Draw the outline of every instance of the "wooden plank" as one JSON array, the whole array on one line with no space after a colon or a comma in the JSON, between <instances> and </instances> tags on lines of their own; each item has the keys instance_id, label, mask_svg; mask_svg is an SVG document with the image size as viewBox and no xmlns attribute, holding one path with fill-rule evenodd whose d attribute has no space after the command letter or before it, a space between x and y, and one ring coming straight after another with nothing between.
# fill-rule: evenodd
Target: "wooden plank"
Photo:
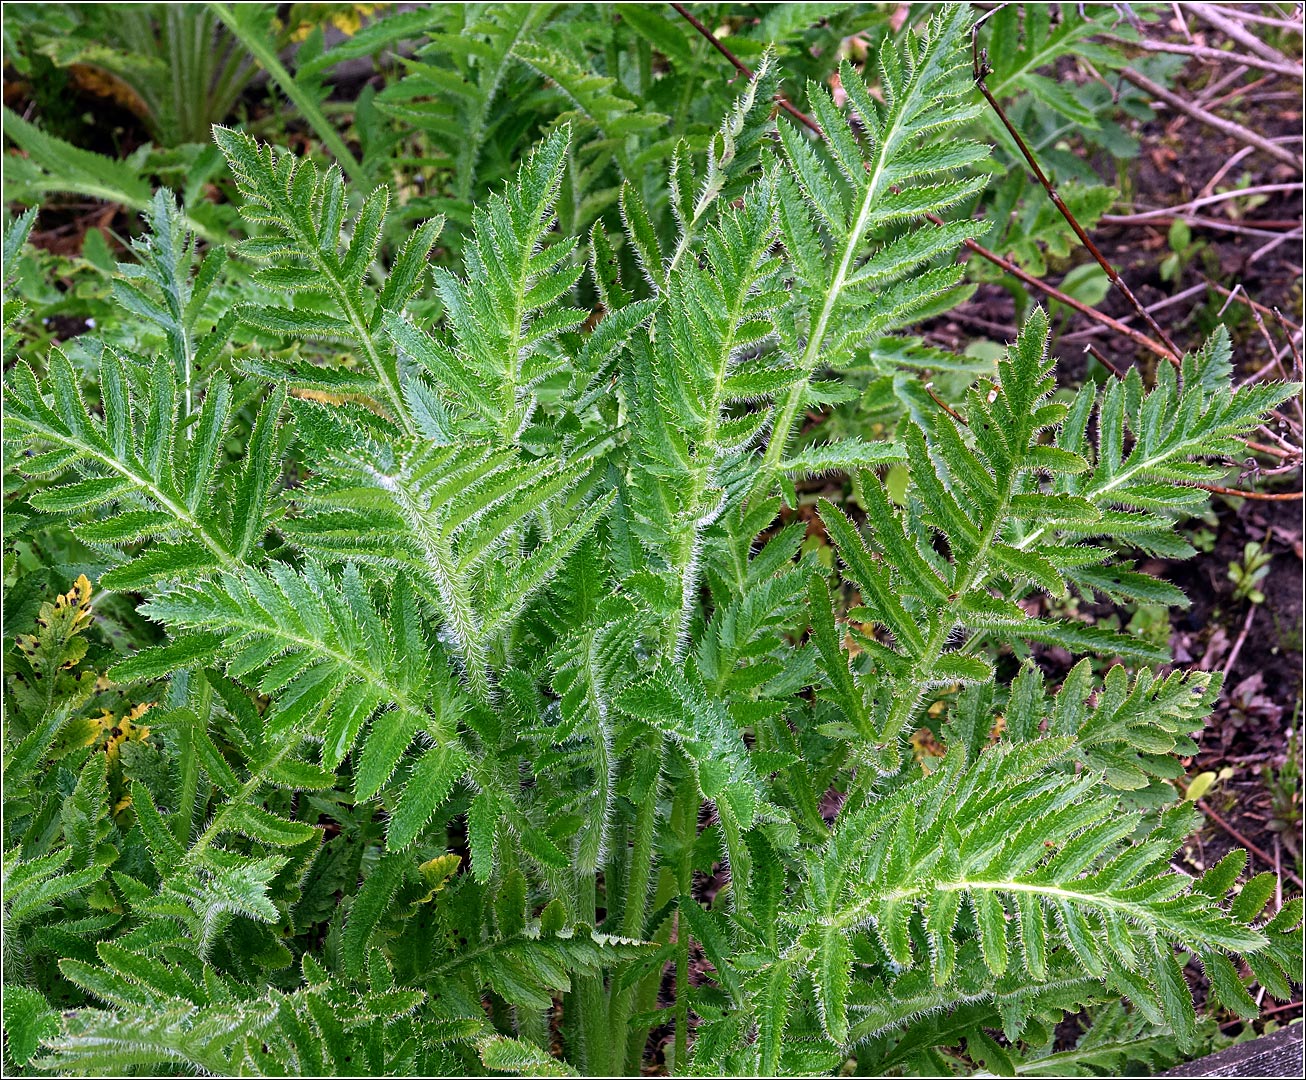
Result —
<instances>
[{"instance_id":1,"label":"wooden plank","mask_svg":"<svg viewBox=\"0 0 1306 1080\"><path fill-rule=\"evenodd\" d=\"M1301 1077L1303 1073L1303 1025L1299 1023L1279 1029L1270 1034L1226 1049L1206 1057L1157 1074L1161 1077Z\"/></svg>"}]
</instances>

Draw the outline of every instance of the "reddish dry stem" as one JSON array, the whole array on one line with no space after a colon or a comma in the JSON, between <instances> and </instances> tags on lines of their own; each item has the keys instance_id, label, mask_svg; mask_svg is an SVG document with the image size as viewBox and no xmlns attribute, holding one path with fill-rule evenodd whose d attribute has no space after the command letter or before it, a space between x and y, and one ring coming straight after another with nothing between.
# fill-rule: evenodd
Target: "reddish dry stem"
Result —
<instances>
[{"instance_id":1,"label":"reddish dry stem","mask_svg":"<svg viewBox=\"0 0 1306 1080\"><path fill-rule=\"evenodd\" d=\"M1034 155L987 86L985 80L989 69L983 52L978 48L978 24L972 32L973 73L976 86L1013 139L1037 179L1061 215L1107 276L1112 285L1120 292L1166 348L1165 356L1175 365L1179 364L1182 353L1165 331L1140 302L1112 264L1107 260L1069 209L1040 166Z\"/></svg>"},{"instance_id":2,"label":"reddish dry stem","mask_svg":"<svg viewBox=\"0 0 1306 1080\"><path fill-rule=\"evenodd\" d=\"M1202 279L1224 297L1232 298L1262 312L1262 314L1276 314L1272 310L1246 296L1245 292L1235 296L1240 290L1230 290L1203 274ZM1300 331L1301 327L1278 314L1279 320L1286 330Z\"/></svg>"},{"instance_id":3,"label":"reddish dry stem","mask_svg":"<svg viewBox=\"0 0 1306 1080\"><path fill-rule=\"evenodd\" d=\"M1122 372L1094 345L1091 343L1087 343L1084 350L1091 355L1101 364L1114 376L1118 379L1124 377Z\"/></svg>"},{"instance_id":4,"label":"reddish dry stem","mask_svg":"<svg viewBox=\"0 0 1306 1080\"><path fill-rule=\"evenodd\" d=\"M924 387L927 393L936 404L953 418L965 426L969 426L964 417L958 413L939 397L933 389L931 383L925 382Z\"/></svg>"},{"instance_id":5,"label":"reddish dry stem","mask_svg":"<svg viewBox=\"0 0 1306 1080\"><path fill-rule=\"evenodd\" d=\"M1200 483L1194 483L1190 485L1216 494L1261 501L1290 501L1303 499L1303 492L1270 493L1256 492L1210 484Z\"/></svg>"},{"instance_id":6,"label":"reddish dry stem","mask_svg":"<svg viewBox=\"0 0 1306 1080\"><path fill-rule=\"evenodd\" d=\"M746 78L750 79L754 76L752 70L740 60L699 20L680 3L671 3L671 7L684 18L725 58ZM818 124L810 117L799 110L782 95L777 95L777 102L779 106L819 135L823 134Z\"/></svg>"}]
</instances>

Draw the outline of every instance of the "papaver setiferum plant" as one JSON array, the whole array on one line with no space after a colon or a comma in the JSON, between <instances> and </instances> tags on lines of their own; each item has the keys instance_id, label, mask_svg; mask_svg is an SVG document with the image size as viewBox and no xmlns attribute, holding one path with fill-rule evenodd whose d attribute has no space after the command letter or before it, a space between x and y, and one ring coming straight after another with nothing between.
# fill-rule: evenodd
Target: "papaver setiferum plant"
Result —
<instances>
[{"instance_id":1,"label":"papaver setiferum plant","mask_svg":"<svg viewBox=\"0 0 1306 1080\"><path fill-rule=\"evenodd\" d=\"M340 173L226 126L212 132L237 188L245 238L229 248L196 240L170 192L159 191L113 285L115 301L136 328L5 360L6 518L64 530L100 560L95 576L55 581L6 665L4 761L4 1010L6 1066L41 1074L637 1075L652 1062L674 1075L1119 1071L1195 1047L1214 1007L1255 1016L1257 987L1287 999L1301 962L1301 898L1283 898L1235 852L1194 878L1170 864L1199 817L1173 784L1221 690L1218 674L1169 668L1165 649L1051 600L1184 605L1180 590L1140 568L1142 557L1192 554L1176 528L1291 384L1232 385L1230 338L1220 329L1180 362L1075 389L1057 385L1047 314L1036 308L1002 355L945 409L912 377L875 385L906 403L876 434L825 439L810 421L861 386L842 377L958 287L957 249L982 224L948 214L985 185L966 7L957 4L828 86L791 89L821 134L775 107L784 64L766 55L707 141L675 147L655 184L627 177L615 226L564 232L558 200L584 198L573 127L560 122L458 224L458 259L441 252L442 219L396 223L390 188L356 189ZM106 644L97 606L128 612L135 640ZM808 517L794 517L805 480L843 475ZM1070 1051L1053 1041L1058 1023L1076 1013L1096 1021ZM1045 645L1078 660L1054 681L1035 662ZM11 265L33 224L27 214L4 240ZM934 752L910 740L928 725Z\"/></svg>"}]
</instances>

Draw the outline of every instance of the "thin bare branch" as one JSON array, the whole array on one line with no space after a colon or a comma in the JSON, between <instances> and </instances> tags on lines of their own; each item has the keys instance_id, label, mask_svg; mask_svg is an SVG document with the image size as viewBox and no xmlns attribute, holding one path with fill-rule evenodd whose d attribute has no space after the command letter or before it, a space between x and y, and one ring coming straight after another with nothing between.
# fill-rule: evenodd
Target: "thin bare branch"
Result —
<instances>
[{"instance_id":1,"label":"thin bare branch","mask_svg":"<svg viewBox=\"0 0 1306 1080\"><path fill-rule=\"evenodd\" d=\"M1091 343L1085 344L1085 351L1091 355L1101 364L1114 376L1119 379L1125 377L1122 371L1118 368L1098 349Z\"/></svg>"},{"instance_id":2,"label":"thin bare branch","mask_svg":"<svg viewBox=\"0 0 1306 1080\"><path fill-rule=\"evenodd\" d=\"M1203 3L1189 3L1188 9L1209 25L1219 30L1232 40L1258 56L1268 61L1278 63L1286 63L1287 59L1283 54L1250 32L1236 20L1228 16L1235 10L1227 5L1218 5Z\"/></svg>"},{"instance_id":3,"label":"thin bare branch","mask_svg":"<svg viewBox=\"0 0 1306 1080\"><path fill-rule=\"evenodd\" d=\"M1303 235L1300 230L1293 233L1286 233L1269 241L1250 255L1247 260L1248 265L1255 263L1290 239L1301 239Z\"/></svg>"},{"instance_id":4,"label":"thin bare branch","mask_svg":"<svg viewBox=\"0 0 1306 1080\"><path fill-rule=\"evenodd\" d=\"M1087 304L1065 293L1024 270L1014 263L970 240L962 242L966 248L1025 284L1042 292L1051 298L1111 329L1158 356L1169 359L1172 355L1166 346L1133 328ZM925 215L934 225L944 225L943 220L933 215Z\"/></svg>"},{"instance_id":5,"label":"thin bare branch","mask_svg":"<svg viewBox=\"0 0 1306 1080\"><path fill-rule=\"evenodd\" d=\"M1160 217L1177 215L1198 209L1200 207L1247 196L1294 191L1301 191L1303 187L1301 182L1261 185L1254 187L1227 191L1207 196L1203 196L1173 207L1147 211L1128 215L1134 221L1140 221L1152 217Z\"/></svg>"},{"instance_id":6,"label":"thin bare branch","mask_svg":"<svg viewBox=\"0 0 1306 1080\"><path fill-rule=\"evenodd\" d=\"M1259 605L1253 603L1249 605L1249 610L1244 620L1239 634L1222 668L1222 677L1227 680L1236 663L1238 657L1249 633Z\"/></svg>"},{"instance_id":7,"label":"thin bare branch","mask_svg":"<svg viewBox=\"0 0 1306 1080\"><path fill-rule=\"evenodd\" d=\"M1243 126L1218 116L1186 100L1129 67L1124 67L1119 72L1122 77L1158 100L1202 123L1254 147L1299 171L1303 171L1303 162L1300 157Z\"/></svg>"},{"instance_id":8,"label":"thin bare branch","mask_svg":"<svg viewBox=\"0 0 1306 1080\"><path fill-rule=\"evenodd\" d=\"M1205 46L1147 40L1131 40L1108 34L1102 34L1109 40L1125 43L1148 51L1184 55L1215 62L1232 61L1247 67L1271 72L1300 80L1302 76L1302 68L1288 63L1281 63L1257 56L1225 51Z\"/></svg>"},{"instance_id":9,"label":"thin bare branch","mask_svg":"<svg viewBox=\"0 0 1306 1080\"><path fill-rule=\"evenodd\" d=\"M1144 225L1167 226L1175 220L1181 220L1192 227L1233 234L1277 240L1288 239L1301 236L1298 222L1274 222L1275 227L1256 228L1251 225L1237 224L1222 219L1178 212L1157 210L1142 214L1116 215L1102 215L1098 220L1100 225ZM1255 224L1270 224L1260 222Z\"/></svg>"},{"instance_id":10,"label":"thin bare branch","mask_svg":"<svg viewBox=\"0 0 1306 1080\"><path fill-rule=\"evenodd\" d=\"M1198 99L1204 105L1209 105L1216 100L1225 100L1216 96L1228 86L1244 75L1248 69L1240 65L1235 67L1222 76L1203 88L1198 95ZM1253 83L1235 88L1230 94L1235 95L1245 92L1246 86L1257 86L1263 80L1257 79Z\"/></svg>"},{"instance_id":11,"label":"thin bare branch","mask_svg":"<svg viewBox=\"0 0 1306 1080\"><path fill-rule=\"evenodd\" d=\"M1294 361L1294 370L1300 372L1302 368L1302 355L1297 344L1297 340L1302 334L1302 329L1291 324L1282 314L1278 307L1274 307L1272 311L1276 320L1285 333Z\"/></svg>"},{"instance_id":12,"label":"thin bare branch","mask_svg":"<svg viewBox=\"0 0 1306 1080\"><path fill-rule=\"evenodd\" d=\"M1302 491L1279 493L1271 493L1259 492L1204 483L1192 483L1187 485L1216 494L1258 501L1291 501L1302 500L1304 496Z\"/></svg>"},{"instance_id":13,"label":"thin bare branch","mask_svg":"<svg viewBox=\"0 0 1306 1080\"><path fill-rule=\"evenodd\" d=\"M1178 3L1171 3L1170 5L1175 22L1177 22L1186 39L1191 42L1193 39L1182 10L1182 6Z\"/></svg>"},{"instance_id":14,"label":"thin bare branch","mask_svg":"<svg viewBox=\"0 0 1306 1080\"><path fill-rule=\"evenodd\" d=\"M1299 19L1276 19L1253 12L1244 7L1230 7L1224 8L1224 13L1237 21L1261 24L1294 31L1299 34L1303 34L1303 22ZM1302 7L1299 3L1295 12L1299 17L1302 13Z\"/></svg>"},{"instance_id":15,"label":"thin bare branch","mask_svg":"<svg viewBox=\"0 0 1306 1080\"><path fill-rule=\"evenodd\" d=\"M1209 110L1225 103L1245 96L1269 83L1274 79L1274 75L1268 74L1249 83L1241 85L1217 97L1208 91L1199 95L1197 99L1200 104ZM1245 74L1248 68L1240 66L1234 70L1240 75ZM1295 91L1288 91L1288 97L1300 94ZM1257 101L1265 100L1262 96L1258 94Z\"/></svg>"},{"instance_id":16,"label":"thin bare branch","mask_svg":"<svg viewBox=\"0 0 1306 1080\"><path fill-rule=\"evenodd\" d=\"M742 74L750 80L753 76L752 70L740 60L717 38L715 34L682 5L678 3L671 3L671 7L687 21L724 57ZM823 134L818 124L809 116L799 110L783 95L777 95L777 104L818 135Z\"/></svg>"},{"instance_id":17,"label":"thin bare branch","mask_svg":"<svg viewBox=\"0 0 1306 1080\"><path fill-rule=\"evenodd\" d=\"M953 418L965 426L969 426L968 421L945 402L938 395L934 390L932 382L925 382L924 385L926 392L936 404Z\"/></svg>"},{"instance_id":18,"label":"thin bare branch","mask_svg":"<svg viewBox=\"0 0 1306 1080\"><path fill-rule=\"evenodd\" d=\"M1019 145L1043 186L1077 235L1094 256L1109 278L1126 297L1137 312L1163 341L1158 341L1042 281L1010 261L970 239L963 240L964 247L1028 286L1113 330L1156 355L1178 364L1181 353L1099 251L1061 200L983 82L977 38L972 37L977 83ZM672 7L739 72L751 78L751 70L741 61L700 21L681 4L672 2ZM1286 443L1283 449L1246 440L1250 449L1283 459L1300 459L1301 450ZM795 107L782 95L776 95L779 106L818 135L824 135L818 123ZM937 226L945 225L944 219L928 212L924 218Z\"/></svg>"},{"instance_id":19,"label":"thin bare branch","mask_svg":"<svg viewBox=\"0 0 1306 1080\"><path fill-rule=\"evenodd\" d=\"M1245 158L1254 152L1255 148L1250 146L1243 146L1227 159L1200 191L1199 196L1203 197L1212 193L1219 182L1238 164Z\"/></svg>"},{"instance_id":20,"label":"thin bare branch","mask_svg":"<svg viewBox=\"0 0 1306 1080\"><path fill-rule=\"evenodd\" d=\"M1233 298L1235 294L1241 292L1240 288L1236 286L1234 290L1230 290L1211 279L1205 275L1201 275L1206 283L1217 291L1222 296ZM1275 311L1256 302L1243 292L1235 298L1264 314L1276 315ZM1290 328L1294 331L1301 331L1302 327L1284 318L1280 315L1277 315L1281 322L1285 326Z\"/></svg>"},{"instance_id":21,"label":"thin bare branch","mask_svg":"<svg viewBox=\"0 0 1306 1080\"><path fill-rule=\"evenodd\" d=\"M972 31L973 68L975 84L1016 143L1030 168L1060 213L1107 276L1111 283L1140 315L1150 330L1165 346L1168 359L1175 364L1179 364L1182 353L1166 332L1147 311L1111 263L1107 260L1064 202L1044 172L1030 149L986 84L985 79L990 70L986 54L978 45L978 22Z\"/></svg>"},{"instance_id":22,"label":"thin bare branch","mask_svg":"<svg viewBox=\"0 0 1306 1080\"><path fill-rule=\"evenodd\" d=\"M1201 283L1187 288L1178 293L1166 297L1148 306L1148 311L1153 315L1162 310L1180 303L1206 290L1207 284ZM1062 341L1078 341L1103 332L1106 328L1101 325L1063 335ZM1120 322L1126 324L1136 316L1126 315L1121 317Z\"/></svg>"}]
</instances>

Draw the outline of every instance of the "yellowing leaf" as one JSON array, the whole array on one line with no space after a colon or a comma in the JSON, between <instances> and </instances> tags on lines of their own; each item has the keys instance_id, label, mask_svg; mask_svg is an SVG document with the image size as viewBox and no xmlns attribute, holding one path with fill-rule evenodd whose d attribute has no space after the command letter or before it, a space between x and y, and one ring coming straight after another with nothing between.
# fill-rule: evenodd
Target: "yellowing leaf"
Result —
<instances>
[{"instance_id":1,"label":"yellowing leaf","mask_svg":"<svg viewBox=\"0 0 1306 1080\"><path fill-rule=\"evenodd\" d=\"M1212 787L1216 781L1217 777L1216 773L1212 771L1205 771L1194 777L1190 782L1184 796L1186 801L1195 802L1203 797Z\"/></svg>"},{"instance_id":2,"label":"yellowing leaf","mask_svg":"<svg viewBox=\"0 0 1306 1080\"><path fill-rule=\"evenodd\" d=\"M453 853L446 853L427 861L419 866L419 871L422 876L423 884L428 887L428 892L414 903L415 905L430 902L436 894L444 888L448 881L457 871L462 861L461 856Z\"/></svg>"}]
</instances>

